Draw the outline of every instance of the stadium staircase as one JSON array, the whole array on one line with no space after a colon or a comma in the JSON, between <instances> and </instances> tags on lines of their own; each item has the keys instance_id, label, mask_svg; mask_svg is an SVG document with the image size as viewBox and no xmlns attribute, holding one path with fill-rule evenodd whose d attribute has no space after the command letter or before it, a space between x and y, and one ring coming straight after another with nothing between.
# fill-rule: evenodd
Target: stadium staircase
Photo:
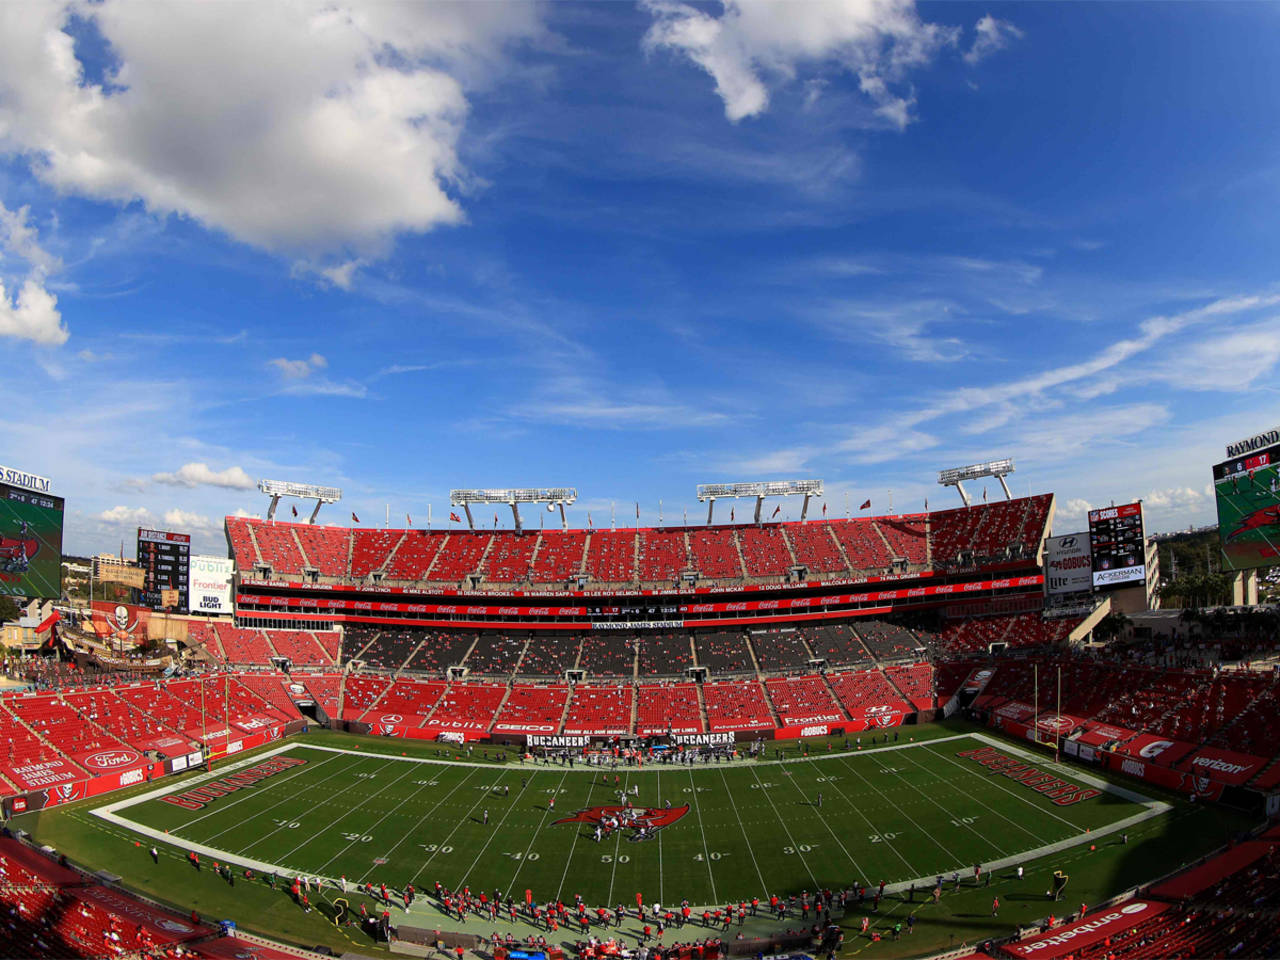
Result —
<instances>
[{"instance_id":1,"label":"stadium staircase","mask_svg":"<svg viewBox=\"0 0 1280 960\"><path fill-rule=\"evenodd\" d=\"M747 570L745 558L742 552L742 546L737 529L731 532L731 537L741 576L743 577L744 582L750 582L750 576Z\"/></svg>"},{"instance_id":2,"label":"stadium staircase","mask_svg":"<svg viewBox=\"0 0 1280 960\"><path fill-rule=\"evenodd\" d=\"M272 652L272 656L280 656L279 652L272 641L271 636L271 631L267 630L260 630L259 633L263 635L268 647Z\"/></svg>"},{"instance_id":3,"label":"stadium staircase","mask_svg":"<svg viewBox=\"0 0 1280 960\"><path fill-rule=\"evenodd\" d=\"M844 563L846 569L844 573L850 576L855 569L844 546L839 537L835 536L834 532L829 523L824 523L828 533L835 543L838 551Z\"/></svg>"},{"instance_id":4,"label":"stadium staircase","mask_svg":"<svg viewBox=\"0 0 1280 960\"><path fill-rule=\"evenodd\" d=\"M485 570L488 557L493 550L494 546L497 541L496 537L490 536L483 551L477 561L474 568L470 573L480 572ZM461 579L465 581L465 579L469 574L464 572Z\"/></svg>"},{"instance_id":5,"label":"stadium staircase","mask_svg":"<svg viewBox=\"0 0 1280 960\"><path fill-rule=\"evenodd\" d=\"M249 534L249 538L253 546L255 557L254 570L256 575L257 568L265 565L260 544L258 543L253 523L245 524L245 528Z\"/></svg>"},{"instance_id":6,"label":"stadium staircase","mask_svg":"<svg viewBox=\"0 0 1280 960\"><path fill-rule=\"evenodd\" d=\"M781 525L779 528L782 541L791 559L791 563L793 567L799 565L799 562L793 546L787 534L787 528Z\"/></svg>"},{"instance_id":7,"label":"stadium staircase","mask_svg":"<svg viewBox=\"0 0 1280 960\"><path fill-rule=\"evenodd\" d=\"M709 716L703 691L702 684L696 684L695 687L700 716L703 731L710 731L711 729Z\"/></svg>"},{"instance_id":8,"label":"stadium staircase","mask_svg":"<svg viewBox=\"0 0 1280 960\"><path fill-rule=\"evenodd\" d=\"M400 548L404 545L408 537L408 533L406 530L388 552L382 564L377 570L384 574L391 565Z\"/></svg>"},{"instance_id":9,"label":"stadium staircase","mask_svg":"<svg viewBox=\"0 0 1280 960\"><path fill-rule=\"evenodd\" d=\"M782 726L781 718L769 695L767 686L762 677L756 676L754 682L760 690L765 704L769 712L769 716L776 728Z\"/></svg>"},{"instance_id":10,"label":"stadium staircase","mask_svg":"<svg viewBox=\"0 0 1280 960\"><path fill-rule=\"evenodd\" d=\"M513 664L510 673L517 676L520 672L520 667L523 661L531 640L531 636L527 636L524 641L519 654Z\"/></svg>"},{"instance_id":11,"label":"stadium staircase","mask_svg":"<svg viewBox=\"0 0 1280 960\"><path fill-rule=\"evenodd\" d=\"M352 535L347 538L346 579L351 580L352 565L355 540L355 536Z\"/></svg>"},{"instance_id":12,"label":"stadium staircase","mask_svg":"<svg viewBox=\"0 0 1280 960\"><path fill-rule=\"evenodd\" d=\"M49 750L49 755L55 757L64 759L70 765L87 776L91 775L70 757L58 748L35 727L30 724L19 715L17 711L11 710L7 706L0 706L0 710L9 716L15 724L28 732Z\"/></svg>"},{"instance_id":13,"label":"stadium staircase","mask_svg":"<svg viewBox=\"0 0 1280 960\"><path fill-rule=\"evenodd\" d=\"M852 720L852 713L842 698L838 695L827 674L824 672L820 674L822 678L825 688L846 718Z\"/></svg>"},{"instance_id":14,"label":"stadium staircase","mask_svg":"<svg viewBox=\"0 0 1280 960\"><path fill-rule=\"evenodd\" d=\"M753 672L758 676L763 674L753 645L750 640L749 634L744 641L751 661Z\"/></svg>"},{"instance_id":15,"label":"stadium staircase","mask_svg":"<svg viewBox=\"0 0 1280 960\"><path fill-rule=\"evenodd\" d=\"M501 714L508 700L510 699L514 685L513 681L507 681L503 695L492 715L490 719L490 726ZM444 703L445 697L441 696L433 708L432 715L443 701ZM560 719L560 726L556 729L561 729L564 721L564 713ZM566 711L569 702L572 698L566 698Z\"/></svg>"},{"instance_id":16,"label":"stadium staircase","mask_svg":"<svg viewBox=\"0 0 1280 960\"><path fill-rule=\"evenodd\" d=\"M430 563L420 576L419 580L423 582L431 581L433 572L436 566L447 551L449 544L453 537L453 533L448 533L440 543Z\"/></svg>"},{"instance_id":17,"label":"stadium staircase","mask_svg":"<svg viewBox=\"0 0 1280 960\"><path fill-rule=\"evenodd\" d=\"M345 701L345 692L346 682L348 675L345 671L341 676L338 689L338 697L335 718L342 718L344 715Z\"/></svg>"},{"instance_id":18,"label":"stadium staircase","mask_svg":"<svg viewBox=\"0 0 1280 960\"><path fill-rule=\"evenodd\" d=\"M891 558L896 558L899 551L897 551L891 543L878 523L872 520L871 525L880 539L884 544L886 550L886 554Z\"/></svg>"},{"instance_id":19,"label":"stadium staircase","mask_svg":"<svg viewBox=\"0 0 1280 960\"><path fill-rule=\"evenodd\" d=\"M374 645L382 635L382 631L375 631L371 636L367 643L363 644L360 648L347 658L349 660L361 660L364 652Z\"/></svg>"},{"instance_id":20,"label":"stadium staircase","mask_svg":"<svg viewBox=\"0 0 1280 960\"><path fill-rule=\"evenodd\" d=\"M883 669L883 666L877 663L877 669L882 673L893 690L907 703L911 703L912 699L899 685L894 679L890 671Z\"/></svg>"},{"instance_id":21,"label":"stadium staircase","mask_svg":"<svg viewBox=\"0 0 1280 960\"><path fill-rule=\"evenodd\" d=\"M311 561L305 550L302 540L297 534L297 530L291 525L288 529L289 535L298 548L302 561L301 568L304 572L308 570L319 570L318 566Z\"/></svg>"},{"instance_id":22,"label":"stadium staircase","mask_svg":"<svg viewBox=\"0 0 1280 960\"><path fill-rule=\"evenodd\" d=\"M564 729L577 693L577 687L574 685L570 685L568 695L565 700L564 705L556 726L556 734L561 733ZM634 725L629 729L634 731Z\"/></svg>"}]
</instances>

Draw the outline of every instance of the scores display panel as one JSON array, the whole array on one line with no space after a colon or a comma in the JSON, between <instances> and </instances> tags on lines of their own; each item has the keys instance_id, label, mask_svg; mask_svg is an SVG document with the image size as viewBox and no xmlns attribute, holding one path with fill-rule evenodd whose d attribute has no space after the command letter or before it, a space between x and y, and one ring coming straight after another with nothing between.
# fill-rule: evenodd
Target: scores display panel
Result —
<instances>
[{"instance_id":1,"label":"scores display panel","mask_svg":"<svg viewBox=\"0 0 1280 960\"><path fill-rule=\"evenodd\" d=\"M1222 556L1226 567L1233 570L1243 570L1280 563L1280 444L1227 460L1212 467Z\"/></svg>"},{"instance_id":2,"label":"scores display panel","mask_svg":"<svg viewBox=\"0 0 1280 960\"><path fill-rule=\"evenodd\" d=\"M176 601L168 606L185 612L187 608L189 584L190 535L139 528L137 542L138 563L144 573L144 583L140 598L143 604L154 609L163 609L165 597L163 591L170 590L177 591Z\"/></svg>"},{"instance_id":3,"label":"scores display panel","mask_svg":"<svg viewBox=\"0 0 1280 960\"><path fill-rule=\"evenodd\" d=\"M1095 589L1114 587L1136 582L1144 582L1146 578L1145 557L1145 540L1141 502L1089 511L1089 535L1092 558L1092 581Z\"/></svg>"},{"instance_id":4,"label":"scores display panel","mask_svg":"<svg viewBox=\"0 0 1280 960\"><path fill-rule=\"evenodd\" d=\"M0 483L0 595L29 598L56 599L61 598L61 573L64 502L62 498Z\"/></svg>"}]
</instances>

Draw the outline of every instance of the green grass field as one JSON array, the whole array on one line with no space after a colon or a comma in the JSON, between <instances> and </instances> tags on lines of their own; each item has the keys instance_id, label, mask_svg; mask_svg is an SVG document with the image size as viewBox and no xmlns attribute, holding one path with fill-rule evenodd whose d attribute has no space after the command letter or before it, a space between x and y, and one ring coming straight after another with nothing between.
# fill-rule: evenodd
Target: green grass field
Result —
<instances>
[{"instance_id":1,"label":"green grass field","mask_svg":"<svg viewBox=\"0 0 1280 960\"><path fill-rule=\"evenodd\" d=\"M1036 792L955 756L982 734L1006 752L1032 753L1030 744L1006 741L962 720L902 728L899 743L916 742L911 750L874 749L840 756L841 740L778 744L788 762L689 769L664 767L618 775L641 787L641 800L651 804L667 795L691 811L646 843L619 839L598 846L584 824L553 824L582 806L609 803L609 789L579 770L499 764L496 749L479 747L470 756L441 745L315 730L285 743L306 762L192 812L155 799L117 808L118 823L97 814L163 787L165 795L188 791L205 776L192 774L18 817L11 823L85 866L122 875L126 885L145 895L296 944L386 956L386 947L331 921L334 889L312 898L319 908L308 914L258 876L231 886L206 867L197 874L183 858L191 843L201 840L238 858L265 859L329 876L368 877L392 887L416 876L418 888L461 880L549 897L562 887L595 902L627 900L640 888L647 900L709 897L713 880L717 899L768 889L782 892L829 884L925 876L1003 857L1029 857L1021 883L1012 866L996 870L991 888L967 882L935 904L892 894L870 920L882 933L910 912L917 922L911 938L874 942L855 933L867 908L853 908L842 922L849 931L844 955L873 958L912 957L1006 933L1055 909L1042 896L1054 869L1071 875L1065 907L1094 903L1191 862L1251 824L1254 818L1217 806L1194 804L1139 786L1169 808L1127 829L1129 844L1097 830L1144 809L1116 794L1059 809ZM396 919L431 927L455 927L422 899L420 916ZM1034 854L1053 839L1076 837L1085 826L1095 832L1065 849ZM1042 766L1075 783L1095 773L1042 761ZM253 751L244 768L263 761L279 744ZM487 791L495 783L512 786L509 802ZM559 790L554 818L544 808L548 789ZM1003 901L999 919L990 918L991 896ZM471 820L487 806L489 828ZM488 921L470 926L472 933L488 934ZM158 862L147 855L152 839L155 830ZM824 797L821 811L811 805L820 787ZM522 776L531 780L522 797L517 789ZM217 780L242 761L215 770Z\"/></svg>"},{"instance_id":2,"label":"green grass field","mask_svg":"<svg viewBox=\"0 0 1280 960\"><path fill-rule=\"evenodd\" d=\"M686 766L654 764L640 770L534 765L501 768L290 743L279 756L306 761L192 811L165 801L183 789L167 785L147 798L113 806L117 825L163 832L160 838L200 851L204 857L272 870L425 889L439 881L449 887L522 892L530 888L537 900L583 897L593 905L630 901L640 891L648 902L687 899L699 905L846 884L913 881L1002 859L1031 857L1047 845L1085 835L1146 811L1143 805L1110 792L1066 807L956 754L985 745L964 735L949 739L808 759ZM679 818L641 842L626 830L598 842L591 822L559 822L583 810L620 803L618 791L637 788L633 802Z\"/></svg>"}]
</instances>

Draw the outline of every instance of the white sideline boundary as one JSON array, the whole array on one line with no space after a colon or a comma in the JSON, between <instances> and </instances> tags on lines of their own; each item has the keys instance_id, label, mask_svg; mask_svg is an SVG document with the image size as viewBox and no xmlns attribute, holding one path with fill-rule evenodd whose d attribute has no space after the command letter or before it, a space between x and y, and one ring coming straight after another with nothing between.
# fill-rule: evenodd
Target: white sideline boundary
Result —
<instances>
[{"instance_id":1,"label":"white sideline boundary","mask_svg":"<svg viewBox=\"0 0 1280 960\"><path fill-rule=\"evenodd\" d=\"M1052 770L1067 773L1073 779L1144 807L1140 812L1100 828L1003 858L983 862L984 871L997 870L1036 859L1123 831L1169 811L1172 805L1109 782L1076 767L1041 757L1028 749L976 732L852 751L768 761L747 761L686 767L691 774L696 770L719 771L735 767L819 762L824 758L850 758L970 739ZM215 771L164 786L90 810L91 815L130 832L210 858L286 878L306 876L315 878L316 874L295 867L248 858L234 852L177 837L166 832L120 816L118 812L165 795L183 792L297 749L431 765L477 767L493 770L495 765L468 761L455 761L399 756L294 742L228 764ZM886 892L897 893L914 886L923 892L932 888L937 874L886 885ZM972 864L955 864L951 872L959 871L963 879L972 874ZM326 886L337 889L338 879L325 876L318 877ZM596 774L600 768L584 764L581 773ZM524 769L538 770L536 763ZM349 880L350 885L364 880Z\"/></svg>"}]
</instances>

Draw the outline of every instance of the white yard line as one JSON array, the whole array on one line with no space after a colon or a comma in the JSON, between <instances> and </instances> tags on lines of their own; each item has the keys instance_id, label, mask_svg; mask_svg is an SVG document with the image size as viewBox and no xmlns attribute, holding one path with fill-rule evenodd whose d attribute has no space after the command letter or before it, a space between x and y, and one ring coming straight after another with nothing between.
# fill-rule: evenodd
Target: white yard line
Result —
<instances>
[{"instance_id":1,"label":"white yard line","mask_svg":"<svg viewBox=\"0 0 1280 960\"><path fill-rule=\"evenodd\" d=\"M479 862L492 841L517 805L516 802L508 802L506 811L491 831L471 864L456 883L453 889L461 889L466 878ZM494 797L493 784L485 796Z\"/></svg>"},{"instance_id":2,"label":"white yard line","mask_svg":"<svg viewBox=\"0 0 1280 960\"><path fill-rule=\"evenodd\" d=\"M839 846L859 876L865 876L859 864L837 835L825 817L819 815L815 817L826 827L829 833ZM795 776L788 774L790 781L797 791L802 800L812 803L796 781ZM840 791L843 798L843 792Z\"/></svg>"},{"instance_id":3,"label":"white yard line","mask_svg":"<svg viewBox=\"0 0 1280 960\"><path fill-rule=\"evenodd\" d=\"M464 823L468 821L474 812L490 795L487 789L468 810L466 814L458 820L454 827L444 839L437 845L437 849L430 854L411 879L410 883L416 884L419 877L430 863Z\"/></svg>"},{"instance_id":4,"label":"white yard line","mask_svg":"<svg viewBox=\"0 0 1280 960\"><path fill-rule=\"evenodd\" d=\"M389 860L391 854L416 832L423 822L430 818L432 814L458 790L474 776L476 770L472 769L461 779L425 813L417 820L412 828L408 831L378 859Z\"/></svg>"},{"instance_id":5,"label":"white yard line","mask_svg":"<svg viewBox=\"0 0 1280 960\"><path fill-rule=\"evenodd\" d=\"M259 819L266 814L286 803L298 801L298 794L289 794L256 814L249 821L235 820L230 826L204 838L202 842L211 843L218 838L232 831L241 829L246 823ZM221 809L215 808L211 813L184 824L179 829L185 834L191 824L214 814L225 811L241 800L247 799L255 795L251 789L243 797L238 797ZM349 772L349 768L340 768L313 784L307 785L308 789L327 782L335 777ZM315 767L302 766L298 768L299 772L317 769L334 758L330 758ZM277 782L274 778L265 785L260 793L268 793Z\"/></svg>"},{"instance_id":6,"label":"white yard line","mask_svg":"<svg viewBox=\"0 0 1280 960\"><path fill-rule=\"evenodd\" d=\"M581 831L579 827L575 825L573 837L569 845L564 871L554 899L558 901L562 900L562 893L569 870ZM589 783L585 806L590 807L591 794L597 782L593 778ZM553 792L552 797L557 796Z\"/></svg>"},{"instance_id":7,"label":"white yard line","mask_svg":"<svg viewBox=\"0 0 1280 960\"><path fill-rule=\"evenodd\" d=\"M922 827L916 820L907 813L904 805L896 805L870 780L845 761L845 767L888 803L891 808L896 808L897 812L907 819L920 834L926 837L946 855L952 859L953 864L964 864L965 860L959 857L945 845L931 832ZM896 844L894 844L895 853L897 853Z\"/></svg>"},{"instance_id":8,"label":"white yard line","mask_svg":"<svg viewBox=\"0 0 1280 960\"><path fill-rule=\"evenodd\" d=\"M347 816L351 815L354 811L348 809L347 813L336 820L330 820L306 839L280 857L288 857L312 842L327 830L334 829L339 822ZM309 812L314 811L331 803L351 790L364 785L362 778L356 778L348 785L326 800L315 802L309 807ZM286 827L278 826L276 829L263 836L252 841L245 849L250 850ZM388 784L372 796L376 796L387 788ZM401 778L397 778L392 783L397 782Z\"/></svg>"},{"instance_id":9,"label":"white yard line","mask_svg":"<svg viewBox=\"0 0 1280 960\"><path fill-rule=\"evenodd\" d=\"M833 783L833 787L839 792L845 801L862 819L873 834L878 835L881 828L876 827L874 823L866 816L861 807L856 801L852 800L845 794L843 790ZM892 851L903 863L909 871L915 869L913 865L909 863L903 855L897 848L896 844L888 843L887 845ZM871 877L867 876L863 878L869 884L872 882ZM889 803L892 809L900 810L895 804Z\"/></svg>"},{"instance_id":10,"label":"white yard line","mask_svg":"<svg viewBox=\"0 0 1280 960\"><path fill-rule=\"evenodd\" d=\"M410 800L416 798L423 788L423 785L418 785L417 789L403 799L375 822L367 827L363 827L357 832L362 836L367 835L372 836L372 830L378 826ZM359 840L352 840L341 850L318 868L323 870L349 850ZM393 783L398 783L401 778L397 778Z\"/></svg>"},{"instance_id":11,"label":"white yard line","mask_svg":"<svg viewBox=\"0 0 1280 960\"><path fill-rule=\"evenodd\" d=\"M704 850L704 855L707 866L712 895L712 903L718 902L713 874L711 866L711 858L705 830L700 813L700 804L697 804L697 817L701 833ZM697 790L693 775L692 768L688 772L691 779L691 788L690 809L694 809L693 805L697 803Z\"/></svg>"},{"instance_id":12,"label":"white yard line","mask_svg":"<svg viewBox=\"0 0 1280 960\"><path fill-rule=\"evenodd\" d=\"M657 831L658 847L659 871L659 903L665 902L663 883L663 869L662 830ZM661 789L661 773L660 768L656 771L657 779L656 789L658 801L661 803L663 799Z\"/></svg>"},{"instance_id":13,"label":"white yard line","mask_svg":"<svg viewBox=\"0 0 1280 960\"><path fill-rule=\"evenodd\" d=\"M621 840L623 831L619 829L617 838L615 842L615 853L613 858L610 883L608 894L605 901L606 905L613 903L612 894L615 879ZM624 799L627 795L626 791L628 789L631 771L628 769L627 773L622 785L623 789Z\"/></svg>"},{"instance_id":14,"label":"white yard line","mask_svg":"<svg viewBox=\"0 0 1280 960\"><path fill-rule=\"evenodd\" d=\"M993 840L977 830L971 825L963 823L963 818L957 817L930 796L928 790L919 790L919 794L935 806L960 826L967 829L985 842L998 850L1004 855L1009 852ZM1040 838L1021 824L981 804L989 812L993 813L1039 842ZM933 772L909 756L907 758L919 769L935 777L938 783L951 783L938 777ZM970 795L973 800L977 798Z\"/></svg>"},{"instance_id":15,"label":"white yard line","mask_svg":"<svg viewBox=\"0 0 1280 960\"><path fill-rule=\"evenodd\" d=\"M817 880L809 864L808 859L800 853L799 847L786 824L785 820L778 812L776 806L769 795L768 789L763 786L757 772L753 769L752 773L755 777L760 791L765 797L774 813L776 818L786 834L792 848L796 851L796 855L800 857L816 888L821 889L822 885Z\"/></svg>"},{"instance_id":16,"label":"white yard line","mask_svg":"<svg viewBox=\"0 0 1280 960\"><path fill-rule=\"evenodd\" d=\"M514 899L513 892L516 887L516 882L526 863L533 846L545 824L551 810L546 807L536 830L531 832L529 843L525 850L509 884L507 893L508 897ZM557 795L568 773L567 767L562 773L561 779L557 784L553 796ZM536 777L536 773L529 778L530 786Z\"/></svg>"},{"instance_id":17,"label":"white yard line","mask_svg":"<svg viewBox=\"0 0 1280 960\"><path fill-rule=\"evenodd\" d=\"M761 885L761 891L768 891L769 885L765 879L754 854L754 846L751 842L733 798L733 793L728 784L722 768L721 770L722 782L738 823Z\"/></svg>"}]
</instances>

